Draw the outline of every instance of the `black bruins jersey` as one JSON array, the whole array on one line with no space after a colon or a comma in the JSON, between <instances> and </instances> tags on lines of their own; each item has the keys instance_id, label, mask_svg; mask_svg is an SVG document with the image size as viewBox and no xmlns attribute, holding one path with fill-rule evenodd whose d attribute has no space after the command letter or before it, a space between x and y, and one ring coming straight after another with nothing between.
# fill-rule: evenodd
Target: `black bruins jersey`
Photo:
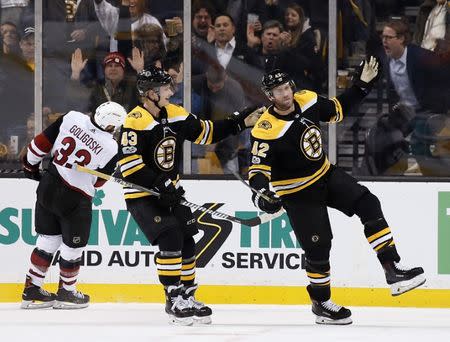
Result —
<instances>
[{"instance_id":1,"label":"black bruins jersey","mask_svg":"<svg viewBox=\"0 0 450 342\"><path fill-rule=\"evenodd\" d=\"M294 94L294 102L295 110L287 115L280 115L275 112L272 105L258 120L251 132L252 145L252 159L249 174L250 185L258 189L269 189L268 182L272 185L277 195L281 197L297 192L312 184L322 177L330 169L330 163L324 153L320 126L320 122L340 122L343 118L343 106L340 97L329 99L321 96L311 91L304 90ZM343 103L347 104L349 99L356 99L355 95L362 98L363 94L360 90L352 89L353 94L345 93Z\"/></svg>"},{"instance_id":2,"label":"black bruins jersey","mask_svg":"<svg viewBox=\"0 0 450 342\"><path fill-rule=\"evenodd\" d=\"M197 119L194 115L189 113L182 107L170 104L161 109L159 118L155 119L145 108L138 106L128 114L123 126L120 137L119 160L120 169L125 180L151 189L156 178L162 174L166 175L176 187L179 179L179 164L182 157L182 149L184 141L188 140L198 144L210 144L218 142L231 134L237 133L237 124L232 120L213 121ZM151 195L149 193L136 190L128 187L124 187L124 193L125 199L133 199Z\"/></svg>"}]
</instances>

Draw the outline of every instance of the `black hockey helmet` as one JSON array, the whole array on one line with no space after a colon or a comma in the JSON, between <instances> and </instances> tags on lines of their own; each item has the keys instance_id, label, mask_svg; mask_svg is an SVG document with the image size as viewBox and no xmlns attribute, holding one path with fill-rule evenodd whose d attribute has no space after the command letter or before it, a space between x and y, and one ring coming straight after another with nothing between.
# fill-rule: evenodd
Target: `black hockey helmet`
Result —
<instances>
[{"instance_id":1,"label":"black hockey helmet","mask_svg":"<svg viewBox=\"0 0 450 342\"><path fill-rule=\"evenodd\" d=\"M265 94L266 96L271 97L273 96L272 89L278 86L283 84L288 83L295 92L295 83L289 74L278 69L274 69L263 76L261 89Z\"/></svg>"},{"instance_id":2,"label":"black hockey helmet","mask_svg":"<svg viewBox=\"0 0 450 342\"><path fill-rule=\"evenodd\" d=\"M167 73L161 68L155 66L151 66L138 73L136 87L137 85L138 94L143 97L147 91L151 89L157 88L164 85L171 84L172 80L171 76Z\"/></svg>"}]
</instances>

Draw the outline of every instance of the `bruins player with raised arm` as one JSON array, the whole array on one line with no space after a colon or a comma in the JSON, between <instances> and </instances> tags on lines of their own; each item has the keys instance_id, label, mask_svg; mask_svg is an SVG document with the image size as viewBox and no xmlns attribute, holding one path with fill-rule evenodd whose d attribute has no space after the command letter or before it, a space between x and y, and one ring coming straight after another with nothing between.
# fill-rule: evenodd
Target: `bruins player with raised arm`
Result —
<instances>
[{"instance_id":1,"label":"bruins player with raised arm","mask_svg":"<svg viewBox=\"0 0 450 342\"><path fill-rule=\"evenodd\" d=\"M317 316L316 324L352 324L350 309L334 304L330 299L330 265L329 258L332 236L327 207L332 207L350 216L357 215L363 224L366 238L376 253L385 273L387 282L391 287L392 296L398 295L422 285L425 281L422 267L410 268L402 266L391 231L384 217L378 198L344 171L329 162L323 151L320 122L340 122L351 105L360 102L370 89L372 83L378 72L378 64L375 58L371 57L369 62L364 62L360 76L348 90L335 98L329 99L307 90L295 92L295 86L289 75L279 70L271 71L263 77L262 88L272 104L262 115L251 132L252 142L252 164L249 169L249 177L251 186L268 196L253 194L253 203L262 210L271 214L283 207L286 211L296 236L305 252L306 262L306 271L310 284L306 287L312 302L312 311ZM273 188L274 192L269 190L269 183Z\"/></svg>"},{"instance_id":2,"label":"bruins player with raised arm","mask_svg":"<svg viewBox=\"0 0 450 342\"><path fill-rule=\"evenodd\" d=\"M188 140L198 144L213 144L232 134L237 134L248 127L252 127L264 109L253 111L249 109L234 114L229 119L218 121L201 120L189 113L182 107L168 103L174 92L170 75L160 68L151 67L138 73L137 88L143 106L137 106L127 116L121 134L119 153L119 164L124 179L136 184L154 189L161 194L159 198L151 194L130 188L124 188L125 198L128 210L152 245L158 245L159 251L154 257L160 282L164 285L166 300L165 311L169 314L170 323L178 325L191 325L194 321L205 324L210 324L212 311L209 307L195 300L194 294L197 288L195 281L195 243L193 237L197 232L196 222L189 208L179 204L185 190L180 186L178 173L184 140Z\"/></svg>"}]
</instances>

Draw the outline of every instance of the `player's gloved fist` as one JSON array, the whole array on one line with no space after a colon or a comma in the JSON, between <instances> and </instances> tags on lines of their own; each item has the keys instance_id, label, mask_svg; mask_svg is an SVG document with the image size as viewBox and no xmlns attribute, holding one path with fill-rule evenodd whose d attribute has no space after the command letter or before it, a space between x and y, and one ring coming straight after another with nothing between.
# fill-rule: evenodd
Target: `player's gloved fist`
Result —
<instances>
[{"instance_id":1,"label":"player's gloved fist","mask_svg":"<svg viewBox=\"0 0 450 342\"><path fill-rule=\"evenodd\" d=\"M278 212L282 207L282 203L279 197L276 196L275 193L269 190L261 189L260 192L265 195L264 197L260 195L262 194L253 193L252 199L255 206L261 210L267 213L272 214Z\"/></svg>"},{"instance_id":2,"label":"player's gloved fist","mask_svg":"<svg viewBox=\"0 0 450 342\"><path fill-rule=\"evenodd\" d=\"M170 179L166 177L162 177L162 178L158 180L155 184L156 187L160 193L159 198L159 204L164 207L171 207L179 204L185 192L183 188L180 185L177 189L175 187Z\"/></svg>"},{"instance_id":3,"label":"player's gloved fist","mask_svg":"<svg viewBox=\"0 0 450 342\"><path fill-rule=\"evenodd\" d=\"M35 165L30 164L27 160L26 155L22 158L22 169L24 173L25 177L33 180L40 181L41 178L41 174L39 168L39 163Z\"/></svg>"},{"instance_id":4,"label":"player's gloved fist","mask_svg":"<svg viewBox=\"0 0 450 342\"><path fill-rule=\"evenodd\" d=\"M265 107L250 106L252 107L247 107L241 111L232 114L227 118L232 120L236 123L236 127L237 131L235 133L241 132L247 128L253 127L259 118L266 109Z\"/></svg>"}]
</instances>

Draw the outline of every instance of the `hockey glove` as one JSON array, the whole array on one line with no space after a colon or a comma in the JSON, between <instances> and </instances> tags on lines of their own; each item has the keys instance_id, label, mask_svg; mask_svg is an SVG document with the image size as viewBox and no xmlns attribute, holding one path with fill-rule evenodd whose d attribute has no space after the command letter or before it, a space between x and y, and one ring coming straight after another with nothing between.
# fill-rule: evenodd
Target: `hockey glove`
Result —
<instances>
[{"instance_id":1,"label":"hockey glove","mask_svg":"<svg viewBox=\"0 0 450 342\"><path fill-rule=\"evenodd\" d=\"M259 209L267 213L272 214L278 212L282 207L282 203L280 199L275 194L275 193L269 190L261 189L260 192L261 192L265 195L271 199L271 201L269 201L261 196L260 194L254 193L253 192L252 198L254 205Z\"/></svg>"},{"instance_id":2,"label":"hockey glove","mask_svg":"<svg viewBox=\"0 0 450 342\"><path fill-rule=\"evenodd\" d=\"M22 159L22 169L24 173L25 177L33 180L40 181L41 177L41 174L39 168L39 163L35 165L30 164L27 159L25 154Z\"/></svg>"},{"instance_id":3,"label":"hockey glove","mask_svg":"<svg viewBox=\"0 0 450 342\"><path fill-rule=\"evenodd\" d=\"M162 207L171 207L175 206L180 203L181 199L182 199L185 192L182 187L175 188L175 187L170 179L164 176L159 179L155 182L155 186L160 194L158 202Z\"/></svg>"},{"instance_id":4,"label":"hockey glove","mask_svg":"<svg viewBox=\"0 0 450 342\"><path fill-rule=\"evenodd\" d=\"M250 106L252 107L247 107L241 111L232 114L227 118L234 121L236 125L236 133L241 132L247 128L253 127L261 115L266 109L265 107Z\"/></svg>"},{"instance_id":5,"label":"hockey glove","mask_svg":"<svg viewBox=\"0 0 450 342\"><path fill-rule=\"evenodd\" d=\"M374 82L376 81L378 75L381 74L379 69L381 67L376 57L371 56L369 61L364 60L360 66L360 72L357 73L358 77L355 77L354 84L360 88L367 93L370 92Z\"/></svg>"}]
</instances>

